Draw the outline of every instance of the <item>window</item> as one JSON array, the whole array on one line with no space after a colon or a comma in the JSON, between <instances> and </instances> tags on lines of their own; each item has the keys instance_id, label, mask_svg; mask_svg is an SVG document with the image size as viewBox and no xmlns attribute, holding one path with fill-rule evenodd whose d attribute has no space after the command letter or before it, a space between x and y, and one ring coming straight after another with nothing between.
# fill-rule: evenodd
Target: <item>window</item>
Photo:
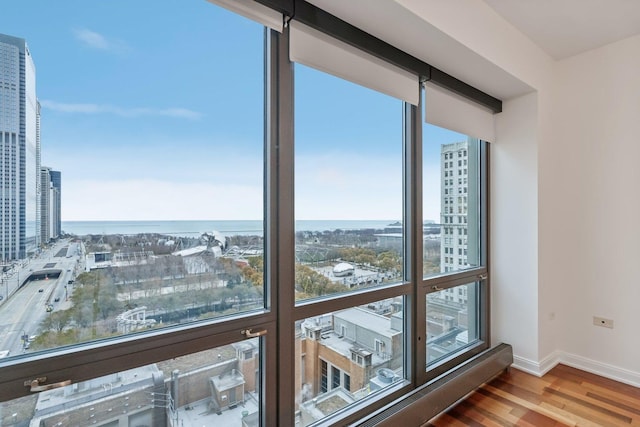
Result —
<instances>
[{"instance_id":1,"label":"window","mask_svg":"<svg viewBox=\"0 0 640 427\"><path fill-rule=\"evenodd\" d=\"M423 242L423 287L426 305L427 356L425 362L426 378L433 378L465 358L477 353L486 347L484 315L486 308L485 283L474 280L486 271L484 263L485 249L483 235L486 219L483 202L485 187L484 169L487 143L472 137L426 123L422 127L423 150L423 183L422 187L424 224L436 223L438 209L455 216L444 215L440 218L441 226L432 228L431 234L426 227ZM437 159L450 156L457 158L457 180L455 185L442 171ZM437 179L441 175L445 185L452 185L451 192L439 185ZM455 213L447 200L452 192L455 196ZM442 236L453 234L466 238L437 237L438 227ZM424 116L429 123L429 105ZM455 129L455 119L449 121ZM448 224L454 224L450 234Z\"/></svg>"},{"instance_id":2,"label":"window","mask_svg":"<svg viewBox=\"0 0 640 427\"><path fill-rule=\"evenodd\" d=\"M313 408L321 408L322 417L329 416L334 412L354 404L363 399L374 398L391 386L404 378L404 357L403 296L391 299L376 301L359 306L322 314L296 322L296 337L306 337L296 339L295 347L300 349L305 355L304 370L308 379L319 378L319 383L296 383L296 401L301 402L299 406L301 423L305 425L310 422L309 415L315 412ZM389 381L380 381L377 373L382 370L389 374ZM341 324L348 330L354 330L353 334L344 334ZM333 401L332 409L319 402ZM301 370L299 359L296 358L296 372ZM343 390L354 392L350 395L344 395ZM314 374L318 368L318 359L320 372ZM311 335L307 331L315 331Z\"/></svg>"},{"instance_id":3,"label":"window","mask_svg":"<svg viewBox=\"0 0 640 427\"><path fill-rule=\"evenodd\" d=\"M14 266L8 281L3 280L0 316L21 332L10 340L1 339L0 346L8 365L27 363L52 382L72 380L67 388L33 396L24 410L48 425L91 425L93 420L109 425L108 404L126 411L130 425L154 425L150 395L159 396L156 406L164 416L180 418L187 426L189 410L207 396L217 405L208 424L241 423L243 402L248 415L265 425L272 416L264 411L263 389L276 378L263 369L268 338L244 339L241 329L274 334L274 324L269 324L267 283L264 265L265 223L265 30L262 25L205 2L157 5L154 20L148 20L148 4L114 1L99 10L79 3L36 8L32 0L5 5L2 16L13 17L14 27L2 29L33 44L33 61L38 65L38 90L52 94L49 103L42 101L42 132L65 144L43 144L41 163L61 172L64 197L62 201L62 229L70 234L45 236L42 252ZM82 28L71 34L65 24L48 28L46 34L22 18L27 10L35 20L72 15L82 20L99 16L106 34L102 51L89 43L87 37L104 37ZM15 369L2 367L3 400L30 391L6 387ZM65 52L82 50L83 62L59 61ZM68 106L100 103L90 114ZM172 390L177 382L190 391L176 397ZM55 417L56 404L65 407L65 417ZM122 386L141 390L124 394L115 390ZM129 30L123 33L109 23L117 21ZM51 66L61 72L53 85ZM180 56L180 67L166 61ZM162 49L155 35L162 34ZM175 383L171 373L180 370ZM72 396L86 390L81 399ZM218 58L226 58L222 67Z\"/></svg>"},{"instance_id":4,"label":"window","mask_svg":"<svg viewBox=\"0 0 640 427\"><path fill-rule=\"evenodd\" d=\"M358 86L296 63L295 160L296 269L296 300L305 300L338 293L346 293L379 285L399 282L403 276L404 228L402 222L402 116L398 100ZM349 99L358 99L368 106L367 110L355 108ZM318 128L318 122L333 123L330 127ZM372 121L371 113L381 119Z\"/></svg>"},{"instance_id":5,"label":"window","mask_svg":"<svg viewBox=\"0 0 640 427\"><path fill-rule=\"evenodd\" d=\"M148 5L115 0L103 5L34 5L35 0L14 1L4 10L10 30L31 40L40 84L52 98L43 104L43 131L62 144L43 150L43 163L61 170L65 187L62 223L67 232L27 266L4 275L0 315L17 334L0 339L0 399L2 407L20 405L12 424L107 425L279 425L346 424L387 404L486 347L486 166L486 142L423 122L424 97L416 102L337 72L327 64L307 63L293 53L296 20L281 34L282 14L260 24L207 2L154 5L154 20L148 20ZM57 23L47 36L31 36L45 16L103 19L104 36L80 29L62 37ZM26 370L51 382L71 380L70 386L36 395L15 386ZM54 63L70 77L52 84L50 58L82 49L84 61ZM19 315L22 294L37 302L27 317ZM418 94L419 79L416 74L407 85ZM28 13L40 14L33 22L17 18ZM2 208L10 216L22 205ZM166 58L182 58L178 67Z\"/></svg>"},{"instance_id":6,"label":"window","mask_svg":"<svg viewBox=\"0 0 640 427\"><path fill-rule=\"evenodd\" d=\"M320 392L325 393L328 391L328 365L326 361L322 360L321 361L321 375L320 388Z\"/></svg>"},{"instance_id":7,"label":"window","mask_svg":"<svg viewBox=\"0 0 640 427\"><path fill-rule=\"evenodd\" d=\"M340 387L341 373L340 369L335 367L332 367L332 389L334 389Z\"/></svg>"},{"instance_id":8,"label":"window","mask_svg":"<svg viewBox=\"0 0 640 427\"><path fill-rule=\"evenodd\" d=\"M178 93L182 101L192 109L140 113L133 110L114 116L106 113L101 117L108 125L98 131L92 117L71 112L51 116L50 122L56 133L52 136L68 142L55 150L64 174L69 173L69 186L65 188L65 214L80 221L65 222L65 230L74 236L46 249L39 259L48 259L14 271L25 279L26 287L17 291L17 280L10 283L17 296L34 288L43 290L44 299L35 305L23 334L37 337L28 344L30 352L159 329L264 308L263 251L263 133L264 123L263 90L263 28L258 24L205 4L199 13L205 16L191 24L209 32L208 38L220 37L225 26L240 25L243 29L235 43L240 54L232 58L221 68L206 59L225 55L225 47L210 43L192 44L183 27L165 26L160 22L147 26L177 44L186 41L198 55L189 55L187 79L195 80ZM173 77L174 70L158 65L155 85L139 67L135 55L122 57L120 73L126 69L132 87L122 91L122 80L106 69L89 78L80 68L66 67L71 79L98 95L107 89L123 104L155 99L156 92L178 97L175 90L168 92L162 82ZM225 100L216 95L219 89L205 83L209 78L197 70L213 70L226 87L244 99ZM205 219L223 206L227 222L176 223L188 214ZM85 160L65 161L61 159L85 147L87 132L93 128L94 152L87 152ZM165 63L166 54L151 48L155 44L139 35L146 42L148 66ZM225 187L228 175L242 170L234 186L248 196L244 201L235 196L233 187ZM237 114L230 112L237 106L250 114L244 126L239 126ZM212 135L203 117L215 115L220 121ZM130 19L144 15L144 6L132 9ZM225 161L211 168L213 159L224 155ZM7 349L19 354L18 344L28 345L24 340ZM228 250L234 246L246 254L241 257ZM107 219L92 226L81 220ZM229 138L238 141L233 150L228 144ZM245 69L245 77L237 76L237 68ZM87 187L76 182L97 182ZM181 140L179 151L175 149L175 140ZM170 159L160 153L174 153ZM5 304L0 312L12 309ZM79 5L76 13L86 13ZM78 92L72 96L92 96ZM163 97L155 102L171 102ZM223 23L211 28L210 22ZM208 104L197 100L208 97Z\"/></svg>"},{"instance_id":9,"label":"window","mask_svg":"<svg viewBox=\"0 0 640 427\"><path fill-rule=\"evenodd\" d=\"M327 384L325 388L325 364L321 363L320 383L294 384L294 392L299 405L294 419L304 425L320 420L364 400L375 400L387 393L387 389L405 378L404 354L403 291L398 287L394 298L381 300L375 297L381 286L401 285L404 277L405 232L403 212L403 118L401 104L398 100L296 63L295 68L295 219L296 229L294 298L297 310L315 314L295 321L295 337L314 336L295 343L305 352L305 370L308 379L319 378L313 374L319 356L327 361ZM358 291L350 303L343 303L344 309L334 311L336 296L347 297ZM392 381L379 382L375 373L382 369L389 369ZM333 123L330 127L318 128L318 122ZM354 99L368 108L354 108ZM394 345L386 349L383 344L388 338ZM342 380L349 377L348 394Z\"/></svg>"},{"instance_id":10,"label":"window","mask_svg":"<svg viewBox=\"0 0 640 427\"><path fill-rule=\"evenodd\" d=\"M478 302L478 283L466 284L452 289L454 293L442 291L429 294L426 299L427 319L427 364L433 365L460 351L470 347L480 340Z\"/></svg>"}]
</instances>

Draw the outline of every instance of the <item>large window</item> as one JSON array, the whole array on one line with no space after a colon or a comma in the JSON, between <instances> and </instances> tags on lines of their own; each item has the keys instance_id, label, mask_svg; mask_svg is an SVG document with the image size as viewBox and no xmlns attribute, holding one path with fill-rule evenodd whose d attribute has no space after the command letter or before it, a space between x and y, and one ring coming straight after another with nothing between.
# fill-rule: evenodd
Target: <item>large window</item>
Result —
<instances>
[{"instance_id":1,"label":"large window","mask_svg":"<svg viewBox=\"0 0 640 427\"><path fill-rule=\"evenodd\" d=\"M44 390L17 407L15 419L2 419L20 423L30 419L53 425L120 425L126 417L128 425L240 425L248 420L269 425L262 391L276 383L262 368L266 362L264 349L276 342L266 307L270 307L265 262L265 63L265 26L206 2L166 3L116 1L101 5L64 2L54 6L29 1L12 3L3 8L3 16L12 23L2 28L0 45L15 56L17 65L27 53L37 66L37 90L28 84L35 74L12 80L15 89L26 92L27 102L40 102L33 118L28 107L24 124L29 138L31 119L37 128L37 171L2 162L28 177L27 206L38 192L40 247L28 256L5 260L0 277L0 344L4 399L31 392L29 387L8 385L14 375L19 384L36 379L34 390ZM204 409L212 415L206 420L199 415ZM27 377L22 378L19 371L29 366Z\"/></svg>"},{"instance_id":2,"label":"large window","mask_svg":"<svg viewBox=\"0 0 640 427\"><path fill-rule=\"evenodd\" d=\"M388 394L389 388L406 380L405 357L406 334L403 315L406 289L400 286L405 280L405 248L403 182L404 145L402 101L300 64L295 64L295 281L294 298L298 306L294 314L295 358L295 422L305 426L321 421L362 402L378 400ZM343 308L335 311L336 297L340 297ZM390 285L393 297L388 299Z\"/></svg>"},{"instance_id":3,"label":"large window","mask_svg":"<svg viewBox=\"0 0 640 427\"><path fill-rule=\"evenodd\" d=\"M487 347L488 321L486 315L487 294L486 245L486 188L487 142L461 133L431 124L429 114L432 100L426 99L425 122L422 126L422 195L422 272L426 306L425 328L426 336L426 364L427 378L431 378L467 357ZM454 129L467 129L454 119L448 118L447 123ZM438 95L425 89L425 98Z\"/></svg>"},{"instance_id":4,"label":"large window","mask_svg":"<svg viewBox=\"0 0 640 427\"><path fill-rule=\"evenodd\" d=\"M57 2L54 6L31 0L15 0L2 7L7 36L0 35L0 80L6 56L18 65L27 51L36 66L38 86L25 87L34 101L24 126L33 126L33 165L15 174L33 174L25 197L38 197L35 241L21 241L9 222L2 223L0 287L0 408L2 425L191 426L211 425L268 426L347 425L393 401L487 347L487 142L426 123L420 75L294 20L283 25L283 15L258 3L223 0L174 2L116 0L100 3ZM21 138L1 138L3 167L8 166ZM14 248L42 242L26 256ZM17 109L0 103L0 118ZM0 136L18 133L0 127Z\"/></svg>"},{"instance_id":5,"label":"large window","mask_svg":"<svg viewBox=\"0 0 640 427\"><path fill-rule=\"evenodd\" d=\"M142 4L131 8L122 1L104 9L104 23L115 14L130 31L124 32L111 28L102 35L94 29L70 29L66 13L56 8L57 23L46 31L65 37L63 43L50 45L39 29L24 27L32 37L28 42L35 61L45 65L38 75L44 129L47 137L42 143L42 162L50 167L42 173L50 184L43 192L52 194L42 206L53 211L62 200L61 230L57 230L50 214L42 220L48 223L39 254L10 263L3 275L0 321L13 333L0 336L0 348L11 356L214 318L264 308L263 225L264 27L227 11L204 4L190 5L186 11L177 5L160 7L158 18L139 26L147 10ZM229 44L204 42L221 38L231 27L236 35L232 44L237 53L228 56ZM177 25L172 15L178 11L199 16L188 24ZM94 15L93 7L67 4L79 16ZM163 50L148 33L163 34ZM38 7L28 13L45 16L51 11ZM51 170L58 170L61 180L56 187ZM46 56L50 48L59 54L56 61ZM216 58L226 57L222 68ZM70 59L82 53L81 62ZM176 66L166 67L168 58ZM53 200L61 192L65 198Z\"/></svg>"},{"instance_id":6,"label":"large window","mask_svg":"<svg viewBox=\"0 0 640 427\"><path fill-rule=\"evenodd\" d=\"M295 154L296 266L296 300L302 300L337 293L344 293L402 281L404 244L402 182L403 142L401 101L301 65L295 65Z\"/></svg>"},{"instance_id":7,"label":"large window","mask_svg":"<svg viewBox=\"0 0 640 427\"><path fill-rule=\"evenodd\" d=\"M423 274L425 278L446 273L456 272L481 266L480 251L480 182L480 140L425 123L423 127L423 242Z\"/></svg>"}]
</instances>

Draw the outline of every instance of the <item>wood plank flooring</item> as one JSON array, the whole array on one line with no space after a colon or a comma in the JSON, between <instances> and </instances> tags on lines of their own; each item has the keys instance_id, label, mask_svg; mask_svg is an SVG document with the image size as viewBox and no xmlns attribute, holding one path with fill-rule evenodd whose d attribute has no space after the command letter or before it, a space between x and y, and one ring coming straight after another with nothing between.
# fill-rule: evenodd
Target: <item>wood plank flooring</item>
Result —
<instances>
[{"instance_id":1,"label":"wood plank flooring","mask_svg":"<svg viewBox=\"0 0 640 427\"><path fill-rule=\"evenodd\" d=\"M539 378L514 369L501 375L482 387L456 406L427 423L422 427L482 427L500 427L515 426L534 427L579 426L591 427L602 426L606 427L635 426L640 427L640 389L559 364L543 377Z\"/></svg>"}]
</instances>

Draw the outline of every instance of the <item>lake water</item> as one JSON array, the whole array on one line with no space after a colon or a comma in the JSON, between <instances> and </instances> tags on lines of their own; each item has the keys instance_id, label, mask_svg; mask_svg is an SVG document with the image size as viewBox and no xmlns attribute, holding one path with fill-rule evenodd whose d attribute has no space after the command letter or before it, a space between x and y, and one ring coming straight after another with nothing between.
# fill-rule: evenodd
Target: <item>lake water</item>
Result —
<instances>
[{"instance_id":1,"label":"lake water","mask_svg":"<svg viewBox=\"0 0 640 427\"><path fill-rule=\"evenodd\" d=\"M114 234L133 235L141 233L156 233L174 236L196 237L207 231L217 231L230 235L263 235L263 221L254 220L218 220L202 221L62 221L62 230L67 233L78 235L105 235ZM345 230L368 229L383 229L396 222L396 220L298 220L296 224L296 231L321 231L341 229Z\"/></svg>"}]
</instances>

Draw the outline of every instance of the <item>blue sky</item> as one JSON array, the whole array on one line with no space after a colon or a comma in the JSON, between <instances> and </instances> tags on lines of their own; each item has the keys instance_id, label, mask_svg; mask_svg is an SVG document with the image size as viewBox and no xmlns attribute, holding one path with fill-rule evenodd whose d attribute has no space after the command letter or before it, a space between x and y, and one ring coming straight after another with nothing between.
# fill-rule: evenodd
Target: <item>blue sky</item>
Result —
<instances>
[{"instance_id":1,"label":"blue sky","mask_svg":"<svg viewBox=\"0 0 640 427\"><path fill-rule=\"evenodd\" d=\"M263 31L260 26L202 0L4 0L0 32L27 39L37 69L37 95L42 105L42 164L63 172L62 220L252 219L262 217L263 59ZM296 215L298 219L401 219L402 105L399 101L304 67L296 65ZM464 137L445 131L425 128L425 178L430 181L425 199L425 219L439 219L439 144L460 140Z\"/></svg>"}]
</instances>

